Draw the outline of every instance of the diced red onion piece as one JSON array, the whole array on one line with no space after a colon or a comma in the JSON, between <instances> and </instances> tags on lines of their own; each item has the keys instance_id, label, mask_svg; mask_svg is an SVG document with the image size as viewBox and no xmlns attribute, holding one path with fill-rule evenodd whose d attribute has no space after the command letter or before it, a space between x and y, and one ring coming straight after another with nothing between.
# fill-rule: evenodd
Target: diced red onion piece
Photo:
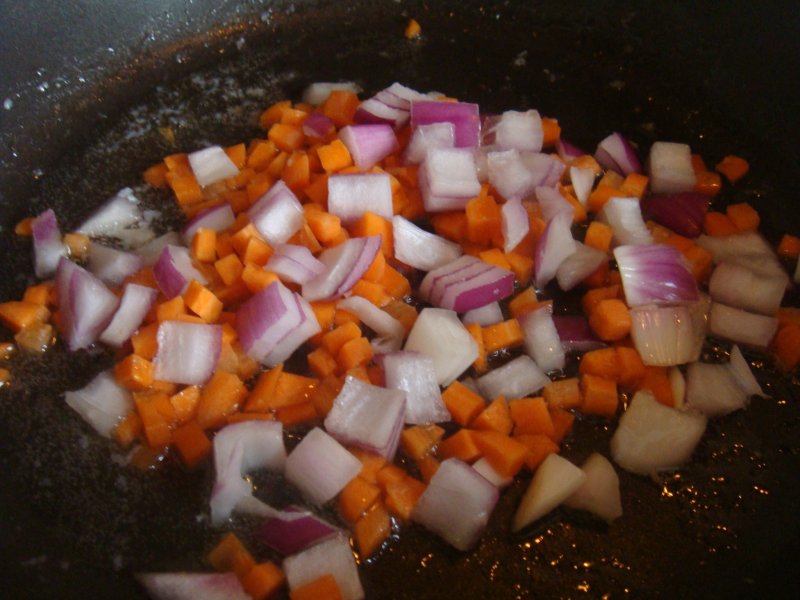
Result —
<instances>
[{"instance_id":1,"label":"diced red onion piece","mask_svg":"<svg viewBox=\"0 0 800 600\"><path fill-rule=\"evenodd\" d=\"M625 245L616 247L613 252L618 265L627 304L632 307L650 304L684 304L696 302L699 297L696 282L682 255L675 247L665 244L651 244L649 245Z\"/></svg>"},{"instance_id":2,"label":"diced red onion piece","mask_svg":"<svg viewBox=\"0 0 800 600\"><path fill-rule=\"evenodd\" d=\"M404 160L406 164L419 164L423 162L427 155L428 151L432 149L451 148L455 147L455 128L452 123L433 123L428 125L421 125L414 130L404 154Z\"/></svg>"},{"instance_id":3,"label":"diced red onion piece","mask_svg":"<svg viewBox=\"0 0 800 600\"><path fill-rule=\"evenodd\" d=\"M525 397L542 389L550 380L547 376L531 357L526 355L522 355L501 366L492 370L477 380L477 386L482 396L487 400L491 400L501 395L508 400Z\"/></svg>"},{"instance_id":4,"label":"diced red onion piece","mask_svg":"<svg viewBox=\"0 0 800 600\"><path fill-rule=\"evenodd\" d=\"M522 204L520 198L515 197L506 201L501 208L501 231L503 236L504 244L503 250L507 253L513 251L516 246L523 240L530 230L530 223L527 211Z\"/></svg>"},{"instance_id":5,"label":"diced red onion piece","mask_svg":"<svg viewBox=\"0 0 800 600\"><path fill-rule=\"evenodd\" d=\"M599 218L607 223L612 228L614 236L613 238L615 245L643 245L653 243L653 238L643 219L639 200L635 198L613 197L606 202L600 214Z\"/></svg>"},{"instance_id":6,"label":"diced red onion piece","mask_svg":"<svg viewBox=\"0 0 800 600\"><path fill-rule=\"evenodd\" d=\"M451 263L459 257L463 252L460 245L445 239L437 235L422 229L404 217L397 215L392 218L393 238L394 250L396 259L410 266L423 271L431 271L443 265Z\"/></svg>"},{"instance_id":7,"label":"diced red onion piece","mask_svg":"<svg viewBox=\"0 0 800 600\"><path fill-rule=\"evenodd\" d=\"M502 475L496 471L489 461L483 456L470 466L477 472L497 488L505 487L514 481L513 477Z\"/></svg>"},{"instance_id":8,"label":"diced red onion piece","mask_svg":"<svg viewBox=\"0 0 800 600\"><path fill-rule=\"evenodd\" d=\"M634 149L629 140L619 133L615 132L603 139L599 144L596 152L595 157L599 164L605 168L613 170L623 175L627 175L641 171L641 165Z\"/></svg>"},{"instance_id":9,"label":"diced red onion piece","mask_svg":"<svg viewBox=\"0 0 800 600\"><path fill-rule=\"evenodd\" d=\"M95 242L91 242L88 255L88 267L91 272L105 283L109 285L116 286L120 284L128 277L139 271L143 265L143 259L136 254L115 249Z\"/></svg>"},{"instance_id":10,"label":"diced red onion piece","mask_svg":"<svg viewBox=\"0 0 800 600\"><path fill-rule=\"evenodd\" d=\"M453 281L444 285L440 295L434 290L432 298L437 300L433 303L441 308L447 308L462 313L508 297L513 293L514 285L514 273L490 264L488 268L468 279Z\"/></svg>"},{"instance_id":11,"label":"diced red onion piece","mask_svg":"<svg viewBox=\"0 0 800 600\"><path fill-rule=\"evenodd\" d=\"M420 353L404 351L386 354L382 357L381 362L384 372L385 384L387 388L405 392L406 405L405 410L405 423L412 424L424 424L451 421L451 416L443 402L433 362L429 357Z\"/></svg>"},{"instance_id":12,"label":"diced red onion piece","mask_svg":"<svg viewBox=\"0 0 800 600\"><path fill-rule=\"evenodd\" d=\"M502 150L515 149L523 151L541 152L544 134L541 118L537 110L530 110L522 112L512 110L503 113L487 132L492 136L491 142Z\"/></svg>"},{"instance_id":13,"label":"diced red onion piece","mask_svg":"<svg viewBox=\"0 0 800 600\"><path fill-rule=\"evenodd\" d=\"M552 186L557 183L564 169L564 164L546 154L526 151L522 152L515 150L489 151L486 156L488 180L504 199L522 198L532 193L537 186Z\"/></svg>"},{"instance_id":14,"label":"diced red onion piece","mask_svg":"<svg viewBox=\"0 0 800 600\"><path fill-rule=\"evenodd\" d=\"M212 184L235 176L239 174L239 169L221 147L215 145L188 154L188 158L189 164L198 183L202 188Z\"/></svg>"},{"instance_id":15,"label":"diced red onion piece","mask_svg":"<svg viewBox=\"0 0 800 600\"><path fill-rule=\"evenodd\" d=\"M158 295L158 291L152 288L128 282L125 287L118 307L107 327L103 330L99 337L100 341L111 346L120 347L131 337L140 326Z\"/></svg>"},{"instance_id":16,"label":"diced red onion piece","mask_svg":"<svg viewBox=\"0 0 800 600\"><path fill-rule=\"evenodd\" d=\"M527 313L519 318L523 331L526 351L534 360L539 368L546 372L563 369L565 365L565 352L553 319L551 308L547 305Z\"/></svg>"},{"instance_id":17,"label":"diced red onion piece","mask_svg":"<svg viewBox=\"0 0 800 600\"><path fill-rule=\"evenodd\" d=\"M336 246L323 251L318 257L325 267L326 271L302 286L302 296L309 301L321 300L338 297L348 292L363 275L371 265L380 248L381 242L380 235L360 238L351 238Z\"/></svg>"},{"instance_id":18,"label":"diced red onion piece","mask_svg":"<svg viewBox=\"0 0 800 600\"><path fill-rule=\"evenodd\" d=\"M688 461L706 428L707 420L705 416L691 411L679 411L659 403L650 391L643 390L636 393L619 421L617 429L611 439L610 448L613 460L624 469L630 472L643 475L653 475L660 471L676 468Z\"/></svg>"},{"instance_id":19,"label":"diced red onion piece","mask_svg":"<svg viewBox=\"0 0 800 600\"><path fill-rule=\"evenodd\" d=\"M492 302L481 307L468 311L462 315L462 322L465 324L476 323L482 326L486 326L498 323L504 320L503 312L498 302Z\"/></svg>"},{"instance_id":20,"label":"diced red onion piece","mask_svg":"<svg viewBox=\"0 0 800 600\"><path fill-rule=\"evenodd\" d=\"M559 157L566 162L569 162L575 159L586 155L587 153L578 147L562 138L559 138L555 147Z\"/></svg>"},{"instance_id":21,"label":"diced red onion piece","mask_svg":"<svg viewBox=\"0 0 800 600\"><path fill-rule=\"evenodd\" d=\"M302 207L296 196L283 181L279 180L262 196L251 206L247 213L252 223L261 236L272 246L284 243L304 226L305 219Z\"/></svg>"},{"instance_id":22,"label":"diced red onion piece","mask_svg":"<svg viewBox=\"0 0 800 600\"><path fill-rule=\"evenodd\" d=\"M69 349L73 351L87 347L95 341L111 320L119 302L118 298L96 277L87 271L62 257L57 272L57 284L59 295L59 302L63 317L64 335L67 341Z\"/></svg>"},{"instance_id":23,"label":"diced red onion piece","mask_svg":"<svg viewBox=\"0 0 800 600\"><path fill-rule=\"evenodd\" d=\"M32 225L32 231L35 272L36 276L41 279L50 277L55 273L61 258L67 255L67 249L62 240L55 213L52 209L48 209L34 219Z\"/></svg>"},{"instance_id":24,"label":"diced red onion piece","mask_svg":"<svg viewBox=\"0 0 800 600\"><path fill-rule=\"evenodd\" d=\"M392 107L385 104L376 98L373 97L363 101L359 106L354 116L355 123L370 124L389 124L396 128L404 126L409 120L409 111Z\"/></svg>"},{"instance_id":25,"label":"diced red onion piece","mask_svg":"<svg viewBox=\"0 0 800 600\"><path fill-rule=\"evenodd\" d=\"M285 361L304 343L310 338L322 330L313 310L308 302L298 294L292 294L296 304L296 310L300 317L300 321L298 325L278 340L272 348L261 361L266 366L274 366Z\"/></svg>"},{"instance_id":26,"label":"diced red onion piece","mask_svg":"<svg viewBox=\"0 0 800 600\"><path fill-rule=\"evenodd\" d=\"M273 272L283 280L303 285L325 272L325 265L313 256L308 248L304 246L289 244L280 244L275 247L272 255L265 266L265 270Z\"/></svg>"},{"instance_id":27,"label":"diced red onion piece","mask_svg":"<svg viewBox=\"0 0 800 600\"><path fill-rule=\"evenodd\" d=\"M590 512L608 523L612 522L623 515L620 491L619 478L611 462L599 453L593 452L580 467L586 477L580 488L564 501L565 505L571 508Z\"/></svg>"},{"instance_id":28,"label":"diced red onion piece","mask_svg":"<svg viewBox=\"0 0 800 600\"><path fill-rule=\"evenodd\" d=\"M722 416L732 412L746 407L749 397L739 385L727 364L714 364L695 362L688 365L686 380L686 406L698 411L710 418Z\"/></svg>"},{"instance_id":29,"label":"diced red onion piece","mask_svg":"<svg viewBox=\"0 0 800 600\"><path fill-rule=\"evenodd\" d=\"M138 205L138 201L131 188L123 188L93 213L78 227L77 232L90 236L98 236L105 235L113 237L120 230L135 224L142 219L142 214Z\"/></svg>"},{"instance_id":30,"label":"diced red onion piece","mask_svg":"<svg viewBox=\"0 0 800 600\"><path fill-rule=\"evenodd\" d=\"M235 221L235 216L229 203L224 203L203 211L198 214L186 224L182 231L183 240L188 245L192 240L197 230L201 228L210 229L217 232L223 231L229 228Z\"/></svg>"},{"instance_id":31,"label":"diced red onion piece","mask_svg":"<svg viewBox=\"0 0 800 600\"><path fill-rule=\"evenodd\" d=\"M709 292L714 301L748 311L766 315L774 315L780 306L789 281L788 275L782 272L778 274L766 273L753 271L744 265L733 261L721 261L715 268L709 280Z\"/></svg>"},{"instance_id":32,"label":"diced red onion piece","mask_svg":"<svg viewBox=\"0 0 800 600\"><path fill-rule=\"evenodd\" d=\"M387 124L358 124L346 126L339 131L339 137L347 148L357 168L366 171L372 167L399 148L399 143L392 127Z\"/></svg>"},{"instance_id":33,"label":"diced red onion piece","mask_svg":"<svg viewBox=\"0 0 800 600\"><path fill-rule=\"evenodd\" d=\"M544 516L550 512L570 497L582 486L586 479L586 474L574 464L557 454L553 453L548 456L537 469L525 493L515 514L512 525L512 531L517 532Z\"/></svg>"},{"instance_id":34,"label":"diced red onion piece","mask_svg":"<svg viewBox=\"0 0 800 600\"><path fill-rule=\"evenodd\" d=\"M136 579L144 588L151 599L158 600L248 600L252 597L245 592L238 578L233 571L216 573L184 572L143 573L136 574Z\"/></svg>"},{"instance_id":35,"label":"diced red onion piece","mask_svg":"<svg viewBox=\"0 0 800 600\"><path fill-rule=\"evenodd\" d=\"M529 170L541 178L537 185L555 187L559 182L566 168L565 164L560 160L546 153L542 153L522 151L521 156L524 163Z\"/></svg>"},{"instance_id":36,"label":"diced red onion piece","mask_svg":"<svg viewBox=\"0 0 800 600\"><path fill-rule=\"evenodd\" d=\"M696 183L696 176L691 159L691 148L685 144L669 142L655 142L651 147L647 164L647 169L649 177L650 188L653 193L672 193L693 191Z\"/></svg>"},{"instance_id":37,"label":"diced red onion piece","mask_svg":"<svg viewBox=\"0 0 800 600\"><path fill-rule=\"evenodd\" d=\"M468 255L462 255L450 264L438 268L428 273L419 286L418 293L421 299L430 302L434 291L434 284L436 284L438 290L443 282L454 279L471 277L475 273L481 272L485 267L475 261L475 257ZM466 272L468 268L470 272Z\"/></svg>"},{"instance_id":38,"label":"diced red onion piece","mask_svg":"<svg viewBox=\"0 0 800 600\"><path fill-rule=\"evenodd\" d=\"M392 198L390 176L385 173L360 173L356 174L333 174L328 179L328 209L330 213L339 217L345 226L356 221L366 212L370 212L386 219L392 219Z\"/></svg>"},{"instance_id":39,"label":"diced red onion piece","mask_svg":"<svg viewBox=\"0 0 800 600\"><path fill-rule=\"evenodd\" d=\"M466 551L476 545L486 526L499 497L498 489L470 466L458 459L451 458L442 462L425 491L419 498L412 514L412 519L441 537L458 550Z\"/></svg>"},{"instance_id":40,"label":"diced red onion piece","mask_svg":"<svg viewBox=\"0 0 800 600\"><path fill-rule=\"evenodd\" d=\"M577 246L571 232L572 214L564 212L558 214L548 223L538 241L535 254L534 281L538 290L544 288L555 276L559 267L564 260L577 250Z\"/></svg>"},{"instance_id":41,"label":"diced red onion piece","mask_svg":"<svg viewBox=\"0 0 800 600\"><path fill-rule=\"evenodd\" d=\"M335 132L335 125L329 117L320 112L312 112L304 119L302 127L304 135L308 138L322 140L326 139Z\"/></svg>"},{"instance_id":42,"label":"diced red onion piece","mask_svg":"<svg viewBox=\"0 0 800 600\"><path fill-rule=\"evenodd\" d=\"M455 147L460 148L474 148L480 145L480 123L479 108L477 104L458 102L446 102L423 100L416 100L411 102L410 112L412 130L418 126L434 123L445 122L453 123L455 130Z\"/></svg>"},{"instance_id":43,"label":"diced red onion piece","mask_svg":"<svg viewBox=\"0 0 800 600\"><path fill-rule=\"evenodd\" d=\"M535 192L542 214L544 220L547 224L558 214L562 212L568 212L571 216L575 213L572 205L559 191L552 187L536 186Z\"/></svg>"},{"instance_id":44,"label":"diced red onion piece","mask_svg":"<svg viewBox=\"0 0 800 600\"><path fill-rule=\"evenodd\" d=\"M728 363L728 367L739 385L749 397L755 395L767 397L754 375L747 360L746 360L738 346L734 344L730 353L730 359Z\"/></svg>"},{"instance_id":45,"label":"diced red onion piece","mask_svg":"<svg viewBox=\"0 0 800 600\"><path fill-rule=\"evenodd\" d=\"M218 468L209 503L212 524L220 525L226 521L238 506L244 503L246 499L252 498L252 485L249 480L242 477L239 468L243 459L244 445L240 443L234 445L226 456L227 462Z\"/></svg>"},{"instance_id":46,"label":"diced red onion piece","mask_svg":"<svg viewBox=\"0 0 800 600\"><path fill-rule=\"evenodd\" d=\"M206 284L207 280L192 264L192 259L188 249L181 246L167 245L162 251L160 257L153 266L153 274L157 284L162 293L169 299L184 293L191 280L195 280L199 283Z\"/></svg>"},{"instance_id":47,"label":"diced red onion piece","mask_svg":"<svg viewBox=\"0 0 800 600\"><path fill-rule=\"evenodd\" d=\"M152 266L159 258L165 247L169 245L176 246L180 246L183 242L182 237L176 232L172 231L158 237L135 249L134 252L138 255L142 257L144 266Z\"/></svg>"},{"instance_id":48,"label":"diced red onion piece","mask_svg":"<svg viewBox=\"0 0 800 600\"><path fill-rule=\"evenodd\" d=\"M594 170L590 168L570 167L570 181L573 187L577 199L585 209L588 205L588 199L594 185L595 178L595 174Z\"/></svg>"},{"instance_id":49,"label":"diced red onion piece","mask_svg":"<svg viewBox=\"0 0 800 600\"><path fill-rule=\"evenodd\" d=\"M322 505L341 491L361 470L361 462L347 450L335 439L323 430L317 427L310 431L289 455L286 461L285 474L288 481L294 485L311 501L318 505Z\"/></svg>"},{"instance_id":50,"label":"diced red onion piece","mask_svg":"<svg viewBox=\"0 0 800 600\"><path fill-rule=\"evenodd\" d=\"M302 101L313 106L317 106L323 103L329 96L332 91L345 91L357 94L361 92L361 88L355 83L347 80L343 82L315 82L310 84L302 93Z\"/></svg>"},{"instance_id":51,"label":"diced red onion piece","mask_svg":"<svg viewBox=\"0 0 800 600\"><path fill-rule=\"evenodd\" d=\"M774 317L756 314L716 302L712 302L709 320L709 329L712 334L736 343L756 348L765 349L769 346L778 328L778 321Z\"/></svg>"},{"instance_id":52,"label":"diced red onion piece","mask_svg":"<svg viewBox=\"0 0 800 600\"><path fill-rule=\"evenodd\" d=\"M338 302L337 307L352 313L359 317L362 323L374 332L376 336L371 342L372 347L378 352L383 353L398 350L402 345L405 329L401 322L363 297L352 296Z\"/></svg>"},{"instance_id":53,"label":"diced red onion piece","mask_svg":"<svg viewBox=\"0 0 800 600\"><path fill-rule=\"evenodd\" d=\"M604 264L608 262L608 256L603 252L577 241L575 243L576 250L561 262L556 272L556 278L561 289L565 291L569 291L577 286Z\"/></svg>"},{"instance_id":54,"label":"diced red onion piece","mask_svg":"<svg viewBox=\"0 0 800 600\"><path fill-rule=\"evenodd\" d=\"M348 375L345 382L324 422L326 431L342 444L355 446L382 456L391 462L397 449L404 420L406 402L404 391L395 389L388 389L370 384Z\"/></svg>"},{"instance_id":55,"label":"diced red onion piece","mask_svg":"<svg viewBox=\"0 0 800 600\"><path fill-rule=\"evenodd\" d=\"M123 420L134 407L131 393L117 383L112 369L101 372L82 389L65 392L65 403L74 410L102 436L110 438L119 422Z\"/></svg>"},{"instance_id":56,"label":"diced red onion piece","mask_svg":"<svg viewBox=\"0 0 800 600\"><path fill-rule=\"evenodd\" d=\"M478 349L474 340L453 311L439 308L424 308L419 314L408 336L404 349L408 351L419 352L431 358L433 361L439 385L447 386L469 368L478 356Z\"/></svg>"},{"instance_id":57,"label":"diced red onion piece","mask_svg":"<svg viewBox=\"0 0 800 600\"><path fill-rule=\"evenodd\" d=\"M709 207L709 197L695 192L682 192L671 194L654 194L647 197L643 202L642 210L645 216L683 236L691 238L695 238L702 233L704 220Z\"/></svg>"},{"instance_id":58,"label":"diced red onion piece","mask_svg":"<svg viewBox=\"0 0 800 600\"><path fill-rule=\"evenodd\" d=\"M410 110L411 102L421 100L430 100L431 96L427 94L424 94L397 82L395 82L383 91L392 95L396 100L396 106L406 110Z\"/></svg>"},{"instance_id":59,"label":"diced red onion piece","mask_svg":"<svg viewBox=\"0 0 800 600\"><path fill-rule=\"evenodd\" d=\"M699 356L706 333L704 310L697 310L697 315L693 314L693 309L686 305L672 306L664 306L647 305L632 308L630 312L632 320L631 338L645 365L662 366L670 366L684 364L695 361ZM701 301L698 306L706 304Z\"/></svg>"},{"instance_id":60,"label":"diced red onion piece","mask_svg":"<svg viewBox=\"0 0 800 600\"><path fill-rule=\"evenodd\" d=\"M332 575L335 579L343 600L363 600L364 592L359 577L359 573L348 538L343 534L315 545L299 553L286 558L282 565L291 591L325 575Z\"/></svg>"},{"instance_id":61,"label":"diced red onion piece","mask_svg":"<svg viewBox=\"0 0 800 600\"><path fill-rule=\"evenodd\" d=\"M603 347L606 344L597 338L589 325L588 320L585 316L579 315L553 315L553 320L563 349L567 352L572 351L585 352Z\"/></svg>"},{"instance_id":62,"label":"diced red onion piece","mask_svg":"<svg viewBox=\"0 0 800 600\"><path fill-rule=\"evenodd\" d=\"M276 518L268 518L256 531L255 535L257 540L284 556L298 553L318 543L340 534L340 530L324 520L311 513L294 508L289 508L286 512L296 512L302 517L291 520Z\"/></svg>"},{"instance_id":63,"label":"diced red onion piece","mask_svg":"<svg viewBox=\"0 0 800 600\"><path fill-rule=\"evenodd\" d=\"M154 359L155 369L155 378L159 380L189 385L201 385L210 379L213 374L220 354L222 342L222 326L175 321L164 321L159 326L157 333L158 351Z\"/></svg>"}]
</instances>

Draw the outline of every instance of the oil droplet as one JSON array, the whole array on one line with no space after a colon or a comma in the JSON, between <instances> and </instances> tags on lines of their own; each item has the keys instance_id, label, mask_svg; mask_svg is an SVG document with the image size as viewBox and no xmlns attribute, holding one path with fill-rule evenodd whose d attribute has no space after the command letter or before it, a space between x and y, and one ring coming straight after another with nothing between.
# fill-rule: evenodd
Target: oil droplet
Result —
<instances>
[{"instance_id":1,"label":"oil droplet","mask_svg":"<svg viewBox=\"0 0 800 600\"><path fill-rule=\"evenodd\" d=\"M10 98L5 98L4 102L3 103L3 108L6 110L10 110L13 108L14 104L13 100Z\"/></svg>"}]
</instances>

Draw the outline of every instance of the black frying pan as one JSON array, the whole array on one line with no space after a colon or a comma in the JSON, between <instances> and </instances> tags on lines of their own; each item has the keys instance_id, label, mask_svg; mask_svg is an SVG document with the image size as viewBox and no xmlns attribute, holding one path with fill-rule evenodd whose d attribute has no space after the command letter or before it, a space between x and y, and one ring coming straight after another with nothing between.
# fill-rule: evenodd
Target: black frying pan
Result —
<instances>
[{"instance_id":1,"label":"black frying pan","mask_svg":"<svg viewBox=\"0 0 800 600\"><path fill-rule=\"evenodd\" d=\"M692 8L656 2L386 2L128 2L114 0L70 4L41 0L20 4L0 1L0 104L0 162L1 254L6 263L0 300L19 297L30 275L30 247L10 234L16 221L54 205L64 228L75 226L90 210L121 187L138 183L141 171L169 152L195 149L207 142L230 143L257 135L254 116L272 100L295 97L311 81L353 79L372 92L396 80L422 90L436 89L478 103L488 111L532 107L560 119L565 137L589 149L613 129L625 132L645 148L656 138L684 141L713 162L731 152L750 158L752 170L744 186L725 192L721 201L747 200L759 207L772 240L784 232L800 233L800 210L794 207L800 96L797 87L800 22L796 9L778 2L693 3ZM800 591L793 560L800 548L800 522L794 502L800 490L800 397L793 383L764 366L758 373L774 399L755 399L750 409L711 423L691 465L657 482L621 474L625 516L608 529L574 513L557 512L533 532L511 537L508 523L526 481L505 492L481 545L465 555L412 526L361 571L368 598L523 597L797 597ZM114 358L101 350L68 355L58 346L45 359L17 355L9 363L16 379L0 398L0 587L8 598L141 598L131 573L141 570L203 569L202 557L220 536L203 521L211 480L208 471L185 473L175 463L143 474L110 461L119 451L99 438L62 403L61 392L79 387ZM563 453L578 462L593 449L607 450L609 426L581 421ZM410 43L401 35L409 16L423 24L423 39ZM172 125L177 143L169 146L156 128ZM262 480L276 502L290 493ZM168 199L155 195L147 200L169 206Z\"/></svg>"}]
</instances>

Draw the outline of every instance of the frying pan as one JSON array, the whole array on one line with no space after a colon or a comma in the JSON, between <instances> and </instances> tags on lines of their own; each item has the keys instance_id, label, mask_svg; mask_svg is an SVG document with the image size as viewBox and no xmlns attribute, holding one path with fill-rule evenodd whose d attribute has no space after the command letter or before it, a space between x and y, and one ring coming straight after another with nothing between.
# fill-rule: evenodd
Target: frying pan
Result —
<instances>
[{"instance_id":1,"label":"frying pan","mask_svg":"<svg viewBox=\"0 0 800 600\"><path fill-rule=\"evenodd\" d=\"M749 158L752 168L745 185L725 191L720 202L748 200L760 210L768 237L800 231L800 211L794 204L799 132L800 16L790 3L772 2L591 2L440 2L359 0L344 2L83 1L34 0L24 3L0 1L0 250L5 264L0 300L17 298L30 280L30 247L12 235L14 222L53 205L65 230L77 225L93 208L122 187L138 183L141 171L169 152L192 150L209 142L232 143L258 135L255 115L273 100L296 97L310 81L354 80L371 93L397 80L421 90L437 90L479 103L487 111L532 107L559 119L566 137L589 150L610 131L623 131L644 148L657 139L683 141L713 162L732 152ZM527 482L519 482L506 491L477 550L462 554L412 525L360 570L369 598L690 597L799 597L794 558L800 550L800 520L794 503L800 489L800 399L795 380L775 374L761 355L748 354L772 399L754 399L749 409L712 422L690 465L655 481L620 473L625 516L608 528L568 511L557 511L534 530L512 537L508 522ZM142 598L131 574L143 570L203 569L202 557L219 537L204 518L211 481L208 471L184 472L175 463L144 473L119 465L120 451L98 437L63 404L62 391L83 386L95 372L114 362L103 349L67 354L59 345L43 359L19 354L10 359L14 382L0 393L0 575L4 598ZM593 449L608 453L609 424L581 420L563 452L579 462ZM267 479L257 481L273 502L291 499L292 492ZM401 33L410 16L422 23L422 39L408 42ZM145 199L163 209L163 227L170 227L170 201L157 195ZM172 146L157 131L172 126L177 138Z\"/></svg>"}]
</instances>

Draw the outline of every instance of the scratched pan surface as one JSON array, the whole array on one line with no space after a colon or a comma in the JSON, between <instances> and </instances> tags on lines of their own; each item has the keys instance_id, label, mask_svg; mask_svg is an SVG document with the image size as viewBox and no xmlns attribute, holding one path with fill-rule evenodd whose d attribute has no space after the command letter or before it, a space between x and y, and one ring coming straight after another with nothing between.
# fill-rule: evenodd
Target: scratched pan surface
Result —
<instances>
[{"instance_id":1,"label":"scratched pan surface","mask_svg":"<svg viewBox=\"0 0 800 600\"><path fill-rule=\"evenodd\" d=\"M0 148L0 252L6 265L0 287L0 301L18 297L30 277L30 247L10 234L16 220L53 205L65 229L77 225L90 210L121 187L138 184L141 171L167 153L194 149L209 142L230 143L258 135L254 117L272 100L294 97L311 81L349 79L372 92L396 80L422 90L434 89L478 103L488 111L532 107L559 119L566 137L589 149L610 130L624 131L645 148L655 139L681 140L714 162L729 152L749 157L753 168L744 187L725 191L723 201L748 200L759 207L772 240L785 231L800 232L800 212L794 205L797 126L798 17L779 3L696 4L690 9L655 3L584 3L434 2L262 3L89 2L71 6L45 1L20 6L3 1L0 49ZM772 399L755 399L749 409L711 423L690 465L657 481L620 474L625 516L608 528L574 512L558 511L524 536L509 535L509 519L528 481L519 481L504 493L484 538L472 553L458 553L413 525L360 570L368 598L691 597L798 597L800 585L794 571L800 525L795 500L800 490L800 398L794 381L774 374L757 353L749 355ZM0 392L0 579L5 598L143 598L131 575L140 570L205 569L201 558L219 536L206 522L210 472L186 472L170 460L159 470L143 473L120 466L122 453L96 436L63 404L62 391L80 387L114 358L100 349L68 355L58 346L42 360L19 355L9 360L15 381ZM562 452L577 462L594 449L608 453L609 425L581 421ZM259 476L259 493L278 503L292 498L292 491ZM423 38L409 43L401 34L409 16L422 22ZM173 217L168 198L148 193L145 201L162 208L164 228ZM169 126L176 134L170 146L157 130ZM236 527L247 538L247 522Z\"/></svg>"}]
</instances>

